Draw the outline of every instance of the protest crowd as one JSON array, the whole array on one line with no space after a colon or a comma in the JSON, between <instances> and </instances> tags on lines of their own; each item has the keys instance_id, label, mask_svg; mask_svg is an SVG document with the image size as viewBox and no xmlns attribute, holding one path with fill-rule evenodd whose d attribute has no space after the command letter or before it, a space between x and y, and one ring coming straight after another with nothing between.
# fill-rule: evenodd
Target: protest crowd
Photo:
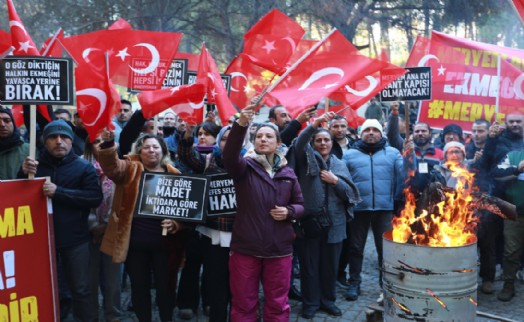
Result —
<instances>
[{"instance_id":1,"label":"protest crowd","mask_svg":"<svg viewBox=\"0 0 524 322\"><path fill-rule=\"evenodd\" d=\"M0 181L36 177L50 177L42 186L42 194L52 202L60 320L91 321L120 321L132 311L139 321L191 320L201 311L209 321L290 321L290 300L301 302L300 317L312 320L320 311L334 318L343 314L336 302L357 300L363 291L362 277L366 243L370 229L379 264L371 274L378 275L377 289L383 289L383 235L393 229L392 222L404 209L406 188L420 199L431 182L453 190L458 183L452 169L459 166L475 176L474 189L516 205L517 218L512 221L485 209L475 210L480 282L477 290L502 302L514 301L518 280L524 277L524 114L521 109L508 110L503 121L478 117L466 127L449 121L438 131L426 120L417 120L422 103L396 100L382 103L377 91L359 102L367 110L360 116L345 102L342 107L332 104L336 93L319 92L300 101L301 91L286 95L276 86L274 97L263 91L231 104L211 57L203 45L195 84L156 90L180 96L169 102L145 91L133 102L108 90L107 107L88 112L79 90L93 85L77 85L78 109L27 103L17 107L0 106ZM218 176L233 185L200 193L200 199L210 198L206 216L187 220L182 206L162 206L159 200L166 196L196 203L194 178L212 178ZM179 183L147 197L164 212L157 216L138 215L148 176L154 180ZM131 289L131 303L124 308L120 294L127 284ZM17 120L17 108L27 115L36 108L35 124L26 116L21 125ZM36 155L30 155L30 131L36 131ZM502 267L503 287L498 290L495 285L498 264ZM211 203L229 211L210 214ZM75 73L84 72L84 79L90 75L80 63ZM337 298L337 290L343 289L344 298ZM340 45L340 38L325 41ZM398 78L406 72L398 66ZM382 292L376 303L383 304Z\"/></svg>"}]
</instances>

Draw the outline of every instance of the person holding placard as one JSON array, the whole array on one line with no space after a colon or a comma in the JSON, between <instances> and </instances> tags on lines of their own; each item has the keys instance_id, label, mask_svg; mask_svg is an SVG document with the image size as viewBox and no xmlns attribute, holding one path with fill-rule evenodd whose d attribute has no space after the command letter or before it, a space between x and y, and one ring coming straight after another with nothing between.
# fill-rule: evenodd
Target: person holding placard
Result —
<instances>
[{"instance_id":1,"label":"person holding placard","mask_svg":"<svg viewBox=\"0 0 524 322\"><path fill-rule=\"evenodd\" d=\"M155 134L144 134L135 141L130 155L123 160L118 158L117 149L114 140L114 132L105 131L102 135L103 143L99 146L98 159L103 171L116 185L113 201L112 212L102 242L101 251L111 256L116 264L126 261L126 266L131 282L131 296L134 309L139 321L152 321L151 284L151 272L153 272L156 290L156 300L161 321L172 321L175 303L176 289L171 286L170 280L169 259L173 243L173 234L180 230L181 224L174 220L151 218L133 218L134 210L139 191L139 184L143 172L171 173L180 174L180 171L172 166L167 147L163 139ZM162 236L162 229L167 229L169 236Z\"/></svg>"}]
</instances>

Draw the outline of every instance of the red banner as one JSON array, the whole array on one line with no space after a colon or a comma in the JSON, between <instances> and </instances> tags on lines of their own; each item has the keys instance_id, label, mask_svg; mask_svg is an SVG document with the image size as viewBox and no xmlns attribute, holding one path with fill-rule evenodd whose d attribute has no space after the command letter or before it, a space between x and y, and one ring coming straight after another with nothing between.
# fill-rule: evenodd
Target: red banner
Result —
<instances>
[{"instance_id":1,"label":"red banner","mask_svg":"<svg viewBox=\"0 0 524 322\"><path fill-rule=\"evenodd\" d=\"M52 220L47 211L47 199L41 190L45 179L37 179L33 180L0 181L0 320L13 322L24 321L59 321L58 305L58 295L56 277L54 253L54 244L52 236Z\"/></svg>"},{"instance_id":2,"label":"red banner","mask_svg":"<svg viewBox=\"0 0 524 322\"><path fill-rule=\"evenodd\" d=\"M507 114L513 111L519 111L524 112L524 105L522 85L522 72L524 65L524 51L516 49L492 45L449 36L438 32L433 32L429 54L422 58L419 65L427 64L432 67L433 96L431 101L424 101L419 112L419 121L427 122L433 127L441 129L451 123L457 124L467 131L471 129L472 124L476 119L483 118L488 120L502 122ZM506 68L510 64L516 68Z\"/></svg>"}]
</instances>

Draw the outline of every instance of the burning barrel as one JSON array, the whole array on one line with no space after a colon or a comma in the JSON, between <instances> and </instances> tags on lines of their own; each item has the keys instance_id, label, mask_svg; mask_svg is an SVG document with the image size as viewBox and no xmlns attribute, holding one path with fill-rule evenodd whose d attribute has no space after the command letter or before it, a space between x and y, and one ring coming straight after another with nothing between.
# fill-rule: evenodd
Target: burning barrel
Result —
<instances>
[{"instance_id":1,"label":"burning barrel","mask_svg":"<svg viewBox=\"0 0 524 322\"><path fill-rule=\"evenodd\" d=\"M383 265L384 321L438 321L469 322L474 321L476 316L477 282L477 250L476 241L463 246L447 247L439 247L419 246L414 244L394 242L391 231L384 234L383 243Z\"/></svg>"}]
</instances>

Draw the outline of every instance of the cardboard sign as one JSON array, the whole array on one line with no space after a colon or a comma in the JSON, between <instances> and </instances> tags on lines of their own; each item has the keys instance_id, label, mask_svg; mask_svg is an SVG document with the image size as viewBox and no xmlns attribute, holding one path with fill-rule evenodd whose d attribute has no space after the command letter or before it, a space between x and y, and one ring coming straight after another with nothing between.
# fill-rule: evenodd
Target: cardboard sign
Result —
<instances>
[{"instance_id":1,"label":"cardboard sign","mask_svg":"<svg viewBox=\"0 0 524 322\"><path fill-rule=\"evenodd\" d=\"M385 88L380 91L381 102L404 101L408 101L431 100L431 88L432 80L430 67L407 67L408 72L395 80ZM387 69L381 73L381 80L384 81L391 76L387 74Z\"/></svg>"},{"instance_id":2,"label":"cardboard sign","mask_svg":"<svg viewBox=\"0 0 524 322\"><path fill-rule=\"evenodd\" d=\"M209 175L209 202L207 210L207 217L215 216L236 214L237 205L235 189L233 179L226 173L223 174Z\"/></svg>"},{"instance_id":3,"label":"cardboard sign","mask_svg":"<svg viewBox=\"0 0 524 322\"><path fill-rule=\"evenodd\" d=\"M47 210L47 199L44 195L42 189L45 179L37 179L33 180L0 181L0 321L60 321L57 280L55 267L54 246L52 230L53 226L52 219Z\"/></svg>"},{"instance_id":4,"label":"cardboard sign","mask_svg":"<svg viewBox=\"0 0 524 322\"><path fill-rule=\"evenodd\" d=\"M204 213L207 206L208 179L204 176L192 175L181 175L158 173L143 173L140 183L140 190L135 209L135 216L154 218L163 218L189 222L203 222L205 219Z\"/></svg>"},{"instance_id":5,"label":"cardboard sign","mask_svg":"<svg viewBox=\"0 0 524 322\"><path fill-rule=\"evenodd\" d=\"M3 104L36 104L73 105L73 77L72 60L67 58L36 57L28 56L14 56L7 57L0 61L0 99Z\"/></svg>"}]
</instances>

